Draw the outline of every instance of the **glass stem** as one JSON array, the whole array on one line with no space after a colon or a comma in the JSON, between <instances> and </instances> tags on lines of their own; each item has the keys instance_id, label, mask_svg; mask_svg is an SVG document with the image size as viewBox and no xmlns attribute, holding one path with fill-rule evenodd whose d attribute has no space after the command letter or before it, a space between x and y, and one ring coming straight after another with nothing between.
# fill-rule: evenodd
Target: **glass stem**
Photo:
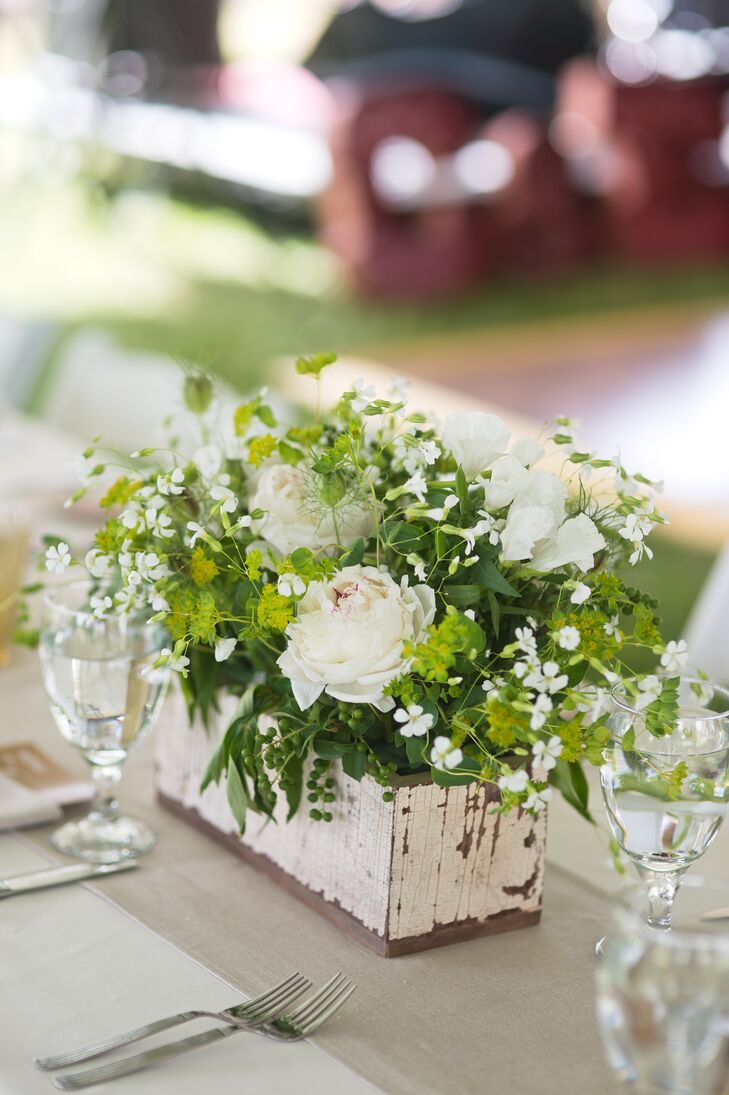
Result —
<instances>
[{"instance_id":1,"label":"glass stem","mask_svg":"<svg viewBox=\"0 0 729 1095\"><path fill-rule=\"evenodd\" d=\"M117 797L117 787L121 777L121 767L114 765L108 766L93 766L92 771L94 786L94 795L90 815L95 821L104 822L115 821L118 817L119 813Z\"/></svg>"},{"instance_id":2,"label":"glass stem","mask_svg":"<svg viewBox=\"0 0 729 1095\"><path fill-rule=\"evenodd\" d=\"M658 872L638 866L638 870L646 887L649 906L647 920L647 924L654 929L665 931L669 931L671 927L672 910L675 897L683 879L684 871Z\"/></svg>"}]
</instances>

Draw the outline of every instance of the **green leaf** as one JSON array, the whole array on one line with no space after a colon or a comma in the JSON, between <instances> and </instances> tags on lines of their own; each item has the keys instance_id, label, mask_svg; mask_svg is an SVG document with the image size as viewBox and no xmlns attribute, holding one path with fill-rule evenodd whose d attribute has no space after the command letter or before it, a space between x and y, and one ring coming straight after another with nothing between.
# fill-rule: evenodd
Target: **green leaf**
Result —
<instances>
[{"instance_id":1,"label":"green leaf","mask_svg":"<svg viewBox=\"0 0 729 1095\"><path fill-rule=\"evenodd\" d=\"M409 763L414 766L420 766L426 762L425 753L427 745L427 739L424 737L409 737L405 739L405 747Z\"/></svg>"},{"instance_id":2,"label":"green leaf","mask_svg":"<svg viewBox=\"0 0 729 1095\"><path fill-rule=\"evenodd\" d=\"M303 760L295 755L287 759L285 791L288 805L287 821L290 821L298 809L301 801L303 782Z\"/></svg>"},{"instance_id":3,"label":"green leaf","mask_svg":"<svg viewBox=\"0 0 729 1095\"><path fill-rule=\"evenodd\" d=\"M278 444L279 452L286 462L292 464L296 464L305 456L302 450L290 444L284 440L280 440Z\"/></svg>"},{"instance_id":4,"label":"green leaf","mask_svg":"<svg viewBox=\"0 0 729 1095\"><path fill-rule=\"evenodd\" d=\"M492 623L495 636L498 637L500 628L501 613L499 603L494 593L491 589L487 589L487 598L492 619Z\"/></svg>"},{"instance_id":5,"label":"green leaf","mask_svg":"<svg viewBox=\"0 0 729 1095\"><path fill-rule=\"evenodd\" d=\"M291 555L291 562L293 566L297 571L306 568L306 566L310 564L313 558L313 552L308 548L302 547L295 550Z\"/></svg>"},{"instance_id":6,"label":"green leaf","mask_svg":"<svg viewBox=\"0 0 729 1095\"><path fill-rule=\"evenodd\" d=\"M295 366L296 372L300 375L308 375L313 376L318 379L323 369L337 360L337 355L332 352L324 352L306 356L300 356L296 359Z\"/></svg>"},{"instance_id":7,"label":"green leaf","mask_svg":"<svg viewBox=\"0 0 729 1095\"><path fill-rule=\"evenodd\" d=\"M481 591L478 585L472 584L447 584L443 586L443 595L448 602L456 606L466 606L478 603L481 598Z\"/></svg>"},{"instance_id":8,"label":"green leaf","mask_svg":"<svg viewBox=\"0 0 729 1095\"><path fill-rule=\"evenodd\" d=\"M342 755L342 766L345 773L351 778L357 781L361 781L366 771L366 753L356 749Z\"/></svg>"},{"instance_id":9,"label":"green leaf","mask_svg":"<svg viewBox=\"0 0 729 1095\"><path fill-rule=\"evenodd\" d=\"M622 737L621 742L621 746L624 752L631 752L635 750L635 729L631 726Z\"/></svg>"},{"instance_id":10,"label":"green leaf","mask_svg":"<svg viewBox=\"0 0 729 1095\"><path fill-rule=\"evenodd\" d=\"M244 833L248 800L246 788L235 761L231 758L227 770L227 800L242 835Z\"/></svg>"},{"instance_id":11,"label":"green leaf","mask_svg":"<svg viewBox=\"0 0 729 1095\"><path fill-rule=\"evenodd\" d=\"M314 741L314 750L315 754L323 759L333 760L341 758L351 747L351 743L340 743L327 738L321 738Z\"/></svg>"},{"instance_id":12,"label":"green leaf","mask_svg":"<svg viewBox=\"0 0 729 1095\"><path fill-rule=\"evenodd\" d=\"M360 564L364 556L365 542L363 538L359 537L353 543L348 554L341 559L341 566L351 566Z\"/></svg>"},{"instance_id":13,"label":"green leaf","mask_svg":"<svg viewBox=\"0 0 729 1095\"><path fill-rule=\"evenodd\" d=\"M518 592L507 580L492 560L485 558L481 558L470 571L469 577L478 582L481 586L504 595L519 596Z\"/></svg>"},{"instance_id":14,"label":"green leaf","mask_svg":"<svg viewBox=\"0 0 729 1095\"><path fill-rule=\"evenodd\" d=\"M433 782L438 786L443 787L464 786L474 782L477 776L464 773L458 773L451 771L432 768L432 774Z\"/></svg>"},{"instance_id":15,"label":"green leaf","mask_svg":"<svg viewBox=\"0 0 729 1095\"><path fill-rule=\"evenodd\" d=\"M277 425L277 421L272 410L268 405L262 404L257 407L255 413L256 415L262 423L270 428L275 428Z\"/></svg>"},{"instance_id":16,"label":"green leaf","mask_svg":"<svg viewBox=\"0 0 729 1095\"><path fill-rule=\"evenodd\" d=\"M587 807L588 797L588 788L584 773L578 762L568 763L559 759L552 773L551 781L562 794L566 801L583 817L589 822L595 823Z\"/></svg>"},{"instance_id":17,"label":"green leaf","mask_svg":"<svg viewBox=\"0 0 729 1095\"><path fill-rule=\"evenodd\" d=\"M468 504L468 481L461 465L459 465L455 475L455 489L458 499L462 506Z\"/></svg>"}]
</instances>

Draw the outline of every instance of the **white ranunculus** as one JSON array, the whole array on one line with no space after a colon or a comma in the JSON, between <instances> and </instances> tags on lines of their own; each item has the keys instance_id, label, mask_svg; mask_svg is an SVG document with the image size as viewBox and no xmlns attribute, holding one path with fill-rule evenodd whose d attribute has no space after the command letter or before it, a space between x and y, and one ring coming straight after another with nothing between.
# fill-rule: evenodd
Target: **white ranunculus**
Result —
<instances>
[{"instance_id":1,"label":"white ranunculus","mask_svg":"<svg viewBox=\"0 0 729 1095\"><path fill-rule=\"evenodd\" d=\"M502 548L500 557L506 562L526 561L531 559L536 544L550 536L554 529L554 518L548 507L535 505L536 506L511 507L504 527L500 534Z\"/></svg>"},{"instance_id":2,"label":"white ranunculus","mask_svg":"<svg viewBox=\"0 0 729 1095\"><path fill-rule=\"evenodd\" d=\"M384 687L407 669L402 647L405 641L421 642L435 614L435 596L433 590L425 584L409 587L405 578L398 585L386 571L370 566L357 565L344 568L329 581L312 581L298 606L297 618L287 627L288 647L277 661L281 671L291 680L293 693L302 711L312 705L323 691L336 699L353 703L370 703L383 712L394 708L393 698L382 695Z\"/></svg>"},{"instance_id":3,"label":"white ranunculus","mask_svg":"<svg viewBox=\"0 0 729 1095\"><path fill-rule=\"evenodd\" d=\"M574 563L583 572L589 571L594 566L594 554L605 546L605 540L591 519L584 513L567 519L553 535L542 544L538 545L529 565L536 570L545 572Z\"/></svg>"},{"instance_id":4,"label":"white ranunculus","mask_svg":"<svg viewBox=\"0 0 729 1095\"><path fill-rule=\"evenodd\" d=\"M265 511L266 516L251 523L251 529L284 555L302 547L317 551L340 542L344 547L360 536L367 537L373 532L374 522L371 510L368 506L348 503L337 511L337 531L331 512L315 513L307 505L305 474L300 468L284 463L271 465L262 472L248 506L251 511L258 509Z\"/></svg>"},{"instance_id":5,"label":"white ranunculus","mask_svg":"<svg viewBox=\"0 0 729 1095\"><path fill-rule=\"evenodd\" d=\"M510 435L509 430L501 419L493 414L474 411L446 415L442 433L442 440L445 447L462 467L465 475L470 480L488 468L497 458L505 453L509 443Z\"/></svg>"}]
</instances>

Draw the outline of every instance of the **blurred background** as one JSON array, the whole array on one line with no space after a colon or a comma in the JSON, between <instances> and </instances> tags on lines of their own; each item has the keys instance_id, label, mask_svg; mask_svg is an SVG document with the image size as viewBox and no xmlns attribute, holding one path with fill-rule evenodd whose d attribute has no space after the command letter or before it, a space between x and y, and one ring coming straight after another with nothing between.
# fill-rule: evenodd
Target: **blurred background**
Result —
<instances>
[{"instance_id":1,"label":"blurred background","mask_svg":"<svg viewBox=\"0 0 729 1095\"><path fill-rule=\"evenodd\" d=\"M581 417L587 443L666 481L665 506L672 524L657 546L655 565L636 578L663 597L668 635L680 634L729 531L729 88L729 0L78 0L0 0L0 480L7 495L45 498L56 521L69 476L66 457L94 434L130 447L148 443L168 402L174 358L198 362L241 391L274 376L283 357L329 348L453 390L535 425L559 413ZM721 602L716 588L704 596L704 614Z\"/></svg>"}]
</instances>

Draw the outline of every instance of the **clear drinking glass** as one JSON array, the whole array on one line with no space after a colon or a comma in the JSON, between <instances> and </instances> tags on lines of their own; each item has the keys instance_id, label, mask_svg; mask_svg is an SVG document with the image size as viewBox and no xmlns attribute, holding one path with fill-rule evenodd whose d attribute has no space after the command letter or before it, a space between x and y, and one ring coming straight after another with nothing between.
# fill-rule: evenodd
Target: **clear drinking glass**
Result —
<instances>
[{"instance_id":1,"label":"clear drinking glass","mask_svg":"<svg viewBox=\"0 0 729 1095\"><path fill-rule=\"evenodd\" d=\"M156 835L144 822L119 814L117 792L122 765L154 725L164 696L168 676L164 670L150 668L165 643L165 632L158 626L132 616L94 615L89 605L93 587L85 582L64 585L46 596L40 646L42 674L53 717L63 737L80 751L91 767L96 793L88 816L66 823L51 836L52 844L63 853L95 862L112 862L146 853L156 844Z\"/></svg>"},{"instance_id":2,"label":"clear drinking glass","mask_svg":"<svg viewBox=\"0 0 729 1095\"><path fill-rule=\"evenodd\" d=\"M624 891L616 905L613 928L605 939L602 961L596 965L598 1021L609 1063L618 1076L642 1095L724 1095L729 1091L729 882L688 876L676 897L672 932L658 930L649 924L648 894L638 883Z\"/></svg>"},{"instance_id":3,"label":"clear drinking glass","mask_svg":"<svg viewBox=\"0 0 729 1095\"><path fill-rule=\"evenodd\" d=\"M600 772L602 788L610 827L619 847L631 858L647 890L647 922L656 929L669 930L674 897L689 866L706 851L716 835L729 809L727 774L729 763L729 692L721 686L687 676L680 680L677 711L672 732L658 739L646 730L643 715L622 692L613 692L615 712L607 722L612 734ZM623 746L624 735L632 728L635 738L629 749Z\"/></svg>"}]
</instances>

